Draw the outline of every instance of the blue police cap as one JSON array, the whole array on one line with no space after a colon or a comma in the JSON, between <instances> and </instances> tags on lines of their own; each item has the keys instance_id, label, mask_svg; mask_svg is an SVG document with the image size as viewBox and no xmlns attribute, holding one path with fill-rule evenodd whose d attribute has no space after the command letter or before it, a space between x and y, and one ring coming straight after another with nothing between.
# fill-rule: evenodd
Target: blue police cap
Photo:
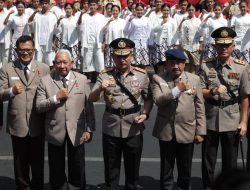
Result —
<instances>
[{"instance_id":1,"label":"blue police cap","mask_svg":"<svg viewBox=\"0 0 250 190\"><path fill-rule=\"evenodd\" d=\"M170 49L166 51L165 54L167 60L181 60L185 61L187 59L183 51L182 50L174 49Z\"/></svg>"}]
</instances>

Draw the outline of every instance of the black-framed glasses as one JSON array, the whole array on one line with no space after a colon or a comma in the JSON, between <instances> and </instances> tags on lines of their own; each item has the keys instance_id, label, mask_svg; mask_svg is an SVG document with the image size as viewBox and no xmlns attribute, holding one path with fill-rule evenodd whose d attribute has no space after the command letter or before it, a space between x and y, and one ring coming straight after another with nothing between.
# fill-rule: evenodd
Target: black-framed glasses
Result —
<instances>
[{"instance_id":1,"label":"black-framed glasses","mask_svg":"<svg viewBox=\"0 0 250 190\"><path fill-rule=\"evenodd\" d=\"M57 65L62 65L60 64L65 65L66 65L70 63L71 62L63 61L53 61L53 63Z\"/></svg>"},{"instance_id":2,"label":"black-framed glasses","mask_svg":"<svg viewBox=\"0 0 250 190\"><path fill-rule=\"evenodd\" d=\"M35 49L16 49L16 51L20 54L26 54L24 53L32 54L33 53Z\"/></svg>"}]
</instances>

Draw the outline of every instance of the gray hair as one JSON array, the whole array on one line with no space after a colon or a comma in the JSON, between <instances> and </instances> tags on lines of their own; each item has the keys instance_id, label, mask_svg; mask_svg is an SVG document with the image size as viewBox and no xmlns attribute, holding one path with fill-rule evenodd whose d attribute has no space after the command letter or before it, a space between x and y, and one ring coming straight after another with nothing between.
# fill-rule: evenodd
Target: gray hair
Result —
<instances>
[{"instance_id":1,"label":"gray hair","mask_svg":"<svg viewBox=\"0 0 250 190\"><path fill-rule=\"evenodd\" d=\"M73 62L73 58L69 50L65 49L60 49L56 52L55 59L57 55L62 53L67 54L71 62L72 60Z\"/></svg>"}]
</instances>

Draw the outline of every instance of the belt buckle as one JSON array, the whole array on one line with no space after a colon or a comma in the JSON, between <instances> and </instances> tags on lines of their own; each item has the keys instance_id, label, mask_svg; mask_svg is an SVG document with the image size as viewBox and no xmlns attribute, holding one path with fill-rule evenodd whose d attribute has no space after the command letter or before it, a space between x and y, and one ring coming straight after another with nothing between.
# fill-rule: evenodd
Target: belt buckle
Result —
<instances>
[{"instance_id":1,"label":"belt buckle","mask_svg":"<svg viewBox=\"0 0 250 190\"><path fill-rule=\"evenodd\" d=\"M221 100L220 103L220 107L223 108L226 106L226 101Z\"/></svg>"},{"instance_id":2,"label":"belt buckle","mask_svg":"<svg viewBox=\"0 0 250 190\"><path fill-rule=\"evenodd\" d=\"M125 114L126 110L121 108L120 109L120 116L123 116L121 117L125 116Z\"/></svg>"}]
</instances>

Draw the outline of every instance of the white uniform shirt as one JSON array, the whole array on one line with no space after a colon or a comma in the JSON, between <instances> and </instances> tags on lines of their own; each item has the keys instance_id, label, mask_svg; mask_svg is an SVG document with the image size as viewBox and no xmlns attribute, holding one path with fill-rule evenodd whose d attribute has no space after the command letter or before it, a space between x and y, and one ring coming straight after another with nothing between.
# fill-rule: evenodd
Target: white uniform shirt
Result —
<instances>
[{"instance_id":1,"label":"white uniform shirt","mask_svg":"<svg viewBox=\"0 0 250 190\"><path fill-rule=\"evenodd\" d=\"M61 16L65 16L66 14L64 9L63 9L58 6L54 6L49 10L56 15L56 16L58 20Z\"/></svg>"},{"instance_id":2,"label":"white uniform shirt","mask_svg":"<svg viewBox=\"0 0 250 190\"><path fill-rule=\"evenodd\" d=\"M128 21L124 29L124 31L125 36L126 36L135 43L135 47L137 48L142 47L147 47L148 43L149 44L151 29L150 22L148 17L140 17L142 18L134 17L129 23Z\"/></svg>"},{"instance_id":3,"label":"white uniform shirt","mask_svg":"<svg viewBox=\"0 0 250 190\"><path fill-rule=\"evenodd\" d=\"M167 46L169 46L173 45L174 41L174 35L176 34L177 28L177 24L176 20L171 17L169 17L167 22L162 25L163 18L161 17L155 22L156 26L154 29L154 36L153 41L158 45L163 45L161 44L166 43Z\"/></svg>"},{"instance_id":4,"label":"white uniform shirt","mask_svg":"<svg viewBox=\"0 0 250 190\"><path fill-rule=\"evenodd\" d=\"M183 18L188 16L188 13L187 12L183 14L179 11L174 15L174 19L176 20L177 24L177 28L178 28L180 24L183 19ZM179 40L179 36L177 32L174 37L174 44L178 45L179 44L180 44Z\"/></svg>"},{"instance_id":5,"label":"white uniform shirt","mask_svg":"<svg viewBox=\"0 0 250 190\"><path fill-rule=\"evenodd\" d=\"M177 27L179 27L179 25L183 19L183 18L188 16L188 12L187 12L184 14L183 14L179 11L174 15L174 19L175 19L177 23Z\"/></svg>"},{"instance_id":6,"label":"white uniform shirt","mask_svg":"<svg viewBox=\"0 0 250 190\"><path fill-rule=\"evenodd\" d=\"M231 27L235 27L235 31L237 34L237 36L235 38L235 48L241 50L239 51L244 51L249 49L250 47L250 14L247 13L243 16L240 14L237 15L232 17L231 26Z\"/></svg>"},{"instance_id":7,"label":"white uniform shirt","mask_svg":"<svg viewBox=\"0 0 250 190\"><path fill-rule=\"evenodd\" d=\"M208 29L207 39L206 41L211 44L214 44L215 43L213 38L211 36L212 32L217 29L221 27L225 27L229 24L227 24L227 20L222 16L221 17L217 19L216 17L211 17L206 21L208 22L203 23L202 26L203 27Z\"/></svg>"},{"instance_id":8,"label":"white uniform shirt","mask_svg":"<svg viewBox=\"0 0 250 190\"><path fill-rule=\"evenodd\" d=\"M6 8L4 8L8 13L12 10L14 10L14 15L18 13L16 6L13 5L13 6L8 9Z\"/></svg>"},{"instance_id":9,"label":"white uniform shirt","mask_svg":"<svg viewBox=\"0 0 250 190\"><path fill-rule=\"evenodd\" d=\"M3 24L5 20L6 16L7 18L8 12L5 10L7 9L3 9L2 13L1 11L0 14L0 43L6 43L6 40L10 41L10 37L11 36L6 34L10 33L8 31L8 27ZM8 37L9 39L7 39Z\"/></svg>"},{"instance_id":10,"label":"white uniform shirt","mask_svg":"<svg viewBox=\"0 0 250 190\"><path fill-rule=\"evenodd\" d=\"M158 19L162 17L162 13L156 14L156 12L154 11L150 13L149 18L150 21L152 25L151 24L152 28L154 28L156 24L155 23Z\"/></svg>"},{"instance_id":11,"label":"white uniform shirt","mask_svg":"<svg viewBox=\"0 0 250 190\"><path fill-rule=\"evenodd\" d=\"M78 43L78 33L77 29L78 23L77 25L78 18L74 16L70 16L72 17L66 17L61 20L59 26L57 28L57 32L62 34L62 43L70 47L72 47Z\"/></svg>"},{"instance_id":12,"label":"white uniform shirt","mask_svg":"<svg viewBox=\"0 0 250 190\"><path fill-rule=\"evenodd\" d=\"M182 24L180 35L180 43L183 48L188 51L193 52L197 51L199 48L199 41L201 41L201 29L200 31L201 22L199 18L193 17L193 18L185 20Z\"/></svg>"},{"instance_id":13,"label":"white uniform shirt","mask_svg":"<svg viewBox=\"0 0 250 190\"><path fill-rule=\"evenodd\" d=\"M95 15L91 16L91 15L87 13L82 15L82 21L80 27L79 25L79 30L81 39L82 47L93 47L93 45L97 44L97 47L100 48L102 47L103 35L103 28L106 23L106 20L103 14L97 13Z\"/></svg>"},{"instance_id":14,"label":"white uniform shirt","mask_svg":"<svg viewBox=\"0 0 250 190\"><path fill-rule=\"evenodd\" d=\"M34 35L35 48L39 51L41 48L39 42L41 39L41 29L43 21L42 22L43 16L44 15L40 12L38 13L36 13L36 14L33 21L30 23L29 23L31 30ZM45 49L46 52L48 52L52 51L52 47L53 35L55 34L55 30L57 22L57 18L56 17L53 13L49 12L47 12L49 13L45 16L49 18L49 22L47 26L48 32L45 37L45 38L47 41Z\"/></svg>"},{"instance_id":15,"label":"white uniform shirt","mask_svg":"<svg viewBox=\"0 0 250 190\"><path fill-rule=\"evenodd\" d=\"M14 29L14 32L12 36L12 43L15 44L17 39L21 36L24 35L29 35L28 25L28 21L29 17L27 14L24 14L20 16L19 15L15 15L9 18L8 25L13 31Z\"/></svg>"},{"instance_id":16,"label":"white uniform shirt","mask_svg":"<svg viewBox=\"0 0 250 190\"><path fill-rule=\"evenodd\" d=\"M108 26L106 30L106 44L109 44L114 40L118 38L123 38L124 36L124 31L123 33L126 23L127 22L123 19L119 18L114 20L108 25Z\"/></svg>"},{"instance_id":17,"label":"white uniform shirt","mask_svg":"<svg viewBox=\"0 0 250 190\"><path fill-rule=\"evenodd\" d=\"M30 16L34 13L34 9L32 8L26 8L25 10L25 14L26 14Z\"/></svg>"},{"instance_id":18,"label":"white uniform shirt","mask_svg":"<svg viewBox=\"0 0 250 190\"><path fill-rule=\"evenodd\" d=\"M124 20L128 20L132 14L132 12L127 8L128 9L123 9L121 12L121 18L126 19Z\"/></svg>"}]
</instances>

